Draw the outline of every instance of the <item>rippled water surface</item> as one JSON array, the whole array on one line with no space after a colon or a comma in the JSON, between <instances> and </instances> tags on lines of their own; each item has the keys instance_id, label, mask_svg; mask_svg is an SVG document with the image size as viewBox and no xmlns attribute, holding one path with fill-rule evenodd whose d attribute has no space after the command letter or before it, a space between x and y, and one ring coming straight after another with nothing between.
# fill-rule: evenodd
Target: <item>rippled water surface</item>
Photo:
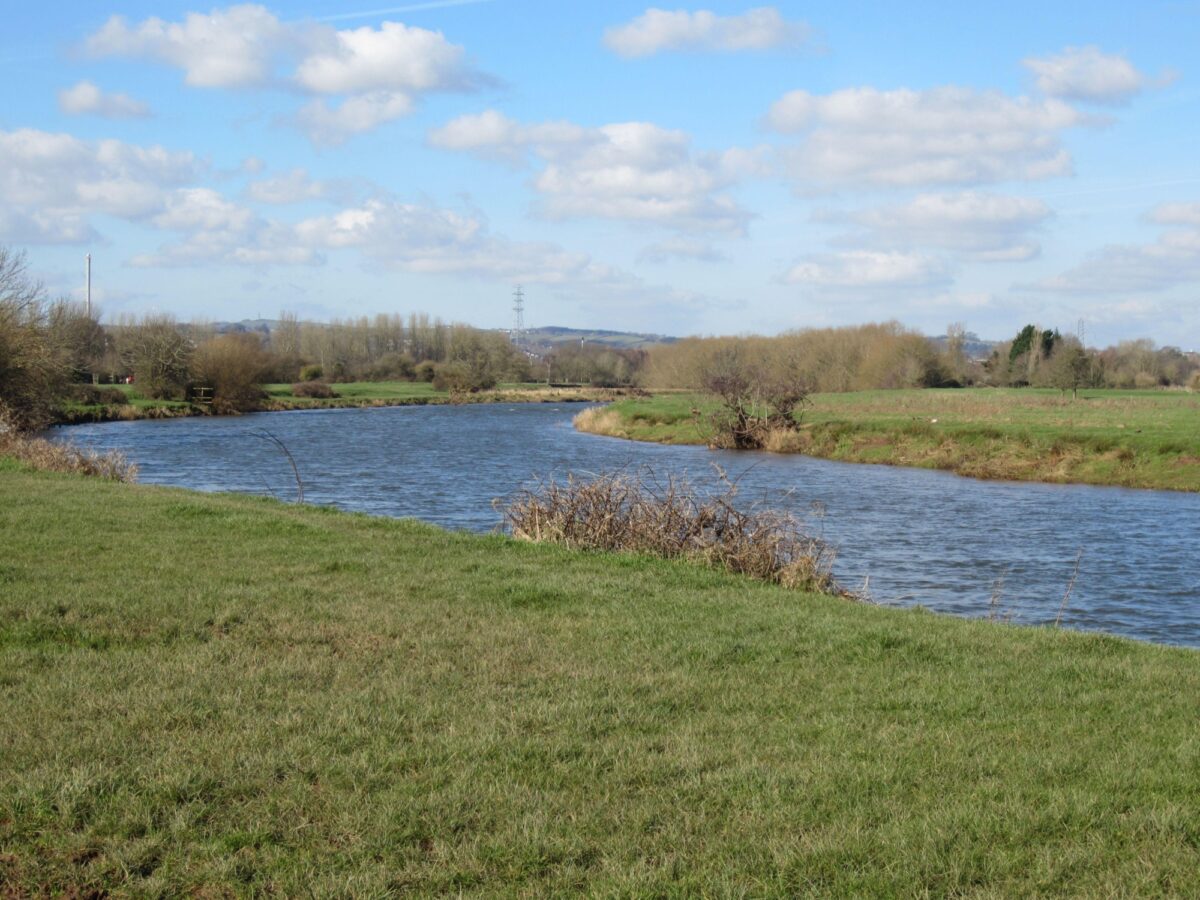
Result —
<instances>
[{"instance_id":1,"label":"rippled water surface","mask_svg":"<svg viewBox=\"0 0 1200 900\"><path fill-rule=\"evenodd\" d=\"M1067 625L1168 643L1200 646L1200 495L1094 487L975 481L936 471L838 463L802 457L641 444L577 433L570 423L579 406L485 405L328 410L76 426L57 434L80 445L123 450L141 466L140 481L212 491L234 491L295 497L295 484L285 456L261 434L267 429L289 447L301 472L307 501L388 516L411 516L449 527L486 531L499 522L491 502L538 477L651 465L658 474L685 473L695 482L712 483L714 462L739 479L743 499L763 498L812 517L814 506L823 512L811 522L839 550L835 571L843 584L858 589L867 577L873 600L971 616L984 616L999 578L1001 614L1027 624L1054 622L1081 549L1083 553L1064 621Z\"/></svg>"}]
</instances>

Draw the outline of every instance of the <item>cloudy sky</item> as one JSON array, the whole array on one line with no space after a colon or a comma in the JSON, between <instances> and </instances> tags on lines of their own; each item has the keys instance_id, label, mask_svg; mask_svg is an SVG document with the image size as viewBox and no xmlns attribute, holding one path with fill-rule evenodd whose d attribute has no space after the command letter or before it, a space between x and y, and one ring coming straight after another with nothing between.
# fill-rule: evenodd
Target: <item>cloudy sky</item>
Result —
<instances>
[{"instance_id":1,"label":"cloudy sky","mask_svg":"<svg viewBox=\"0 0 1200 900\"><path fill-rule=\"evenodd\" d=\"M671 333L736 333L893 319L935 334L957 321L986 337L1008 337L1028 320L1074 332L1081 321L1091 344L1142 336L1200 349L1200 2L873 3L729 4L660 8L639 4L448 0L400 4L324 0L219 6L158 0L72 2L8 4L0 37L0 242L24 250L52 293L81 295L84 253L93 253L95 295L107 314L158 310L183 318L242 319L292 310L309 319L420 310L484 326L508 325L513 284L525 284L528 322Z\"/></svg>"}]
</instances>

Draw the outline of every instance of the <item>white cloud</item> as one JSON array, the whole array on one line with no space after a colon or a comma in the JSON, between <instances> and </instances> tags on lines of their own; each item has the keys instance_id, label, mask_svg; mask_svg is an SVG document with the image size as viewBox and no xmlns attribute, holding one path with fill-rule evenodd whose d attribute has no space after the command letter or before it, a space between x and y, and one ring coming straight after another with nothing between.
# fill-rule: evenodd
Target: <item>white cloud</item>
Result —
<instances>
[{"instance_id":1,"label":"white cloud","mask_svg":"<svg viewBox=\"0 0 1200 900\"><path fill-rule=\"evenodd\" d=\"M168 151L160 146L141 147L115 140L86 141L66 134L27 129L0 132L0 192L10 225L19 218L42 224L29 235L6 234L6 240L66 242L91 238L90 216L105 214L133 220L143 219L162 210L168 190L194 178L198 167L192 154Z\"/></svg>"},{"instance_id":2,"label":"white cloud","mask_svg":"<svg viewBox=\"0 0 1200 900\"><path fill-rule=\"evenodd\" d=\"M327 198L333 192L330 183L312 179L304 169L297 168L281 175L252 182L246 187L246 196L258 202L275 205L285 205Z\"/></svg>"},{"instance_id":3,"label":"white cloud","mask_svg":"<svg viewBox=\"0 0 1200 900\"><path fill-rule=\"evenodd\" d=\"M520 123L495 110L487 110L482 113L463 115L430 132L429 141L433 146L458 151L470 152L480 157L501 159L516 163L525 162L531 152L546 157L553 155L557 148L569 149L594 139L593 133L581 126L566 121L548 122L529 125Z\"/></svg>"},{"instance_id":4,"label":"white cloud","mask_svg":"<svg viewBox=\"0 0 1200 900\"><path fill-rule=\"evenodd\" d=\"M304 88L316 94L353 94L377 91L403 93L471 89L480 78L466 66L464 48L449 43L441 33L393 22L385 22L377 29L367 27L333 33L322 47L301 60L294 78Z\"/></svg>"},{"instance_id":5,"label":"white cloud","mask_svg":"<svg viewBox=\"0 0 1200 900\"><path fill-rule=\"evenodd\" d=\"M387 265L422 273L458 273L488 278L499 277L535 283L560 283L569 279L594 278L602 274L602 267L597 267L586 254L571 253L551 244L513 241L490 233L486 221L477 215L418 204L405 203L393 198L378 198L327 216L312 217L299 223L295 230L298 241L306 246L331 250L354 248Z\"/></svg>"},{"instance_id":6,"label":"white cloud","mask_svg":"<svg viewBox=\"0 0 1200 900\"><path fill-rule=\"evenodd\" d=\"M92 56L143 59L164 63L182 69L188 84L200 87L246 87L262 85L270 79L275 58L293 39L293 32L265 7L246 3L206 14L188 13L181 22L168 22L154 16L132 27L122 16L112 16L102 28L87 39L84 47Z\"/></svg>"},{"instance_id":7,"label":"white cloud","mask_svg":"<svg viewBox=\"0 0 1200 900\"><path fill-rule=\"evenodd\" d=\"M412 111L413 104L408 94L380 91L350 97L333 107L324 98L312 101L299 110L294 119L295 123L316 144L337 146L352 136L370 131L380 125L407 115Z\"/></svg>"},{"instance_id":8,"label":"white cloud","mask_svg":"<svg viewBox=\"0 0 1200 900\"><path fill-rule=\"evenodd\" d=\"M1103 53L1095 46L1065 48L1060 54L1043 58L1027 58L1022 64L1034 74L1038 88L1047 96L1105 104L1119 104L1127 101L1146 87L1149 81L1123 56Z\"/></svg>"},{"instance_id":9,"label":"white cloud","mask_svg":"<svg viewBox=\"0 0 1200 900\"><path fill-rule=\"evenodd\" d=\"M0 208L0 240L26 244L76 244L94 241L100 236L83 216L77 213L64 214L27 209L23 210Z\"/></svg>"},{"instance_id":10,"label":"white cloud","mask_svg":"<svg viewBox=\"0 0 1200 900\"><path fill-rule=\"evenodd\" d=\"M1148 214L1148 218L1153 222L1170 225L1189 225L1200 226L1200 203L1169 203L1158 206Z\"/></svg>"},{"instance_id":11,"label":"white cloud","mask_svg":"<svg viewBox=\"0 0 1200 900\"><path fill-rule=\"evenodd\" d=\"M879 289L924 287L948 282L949 275L943 262L935 258L909 253L857 250L829 254L813 255L800 260L781 276L782 282L818 288L853 289Z\"/></svg>"},{"instance_id":12,"label":"white cloud","mask_svg":"<svg viewBox=\"0 0 1200 900\"><path fill-rule=\"evenodd\" d=\"M119 93L106 94L92 82L81 81L72 87L58 92L58 103L60 110L71 115L91 114L114 119L150 117L151 113L147 105L127 95Z\"/></svg>"},{"instance_id":13,"label":"white cloud","mask_svg":"<svg viewBox=\"0 0 1200 900\"><path fill-rule=\"evenodd\" d=\"M395 22L341 31L314 22L284 23L264 6L246 4L215 10L208 14L189 13L178 23L152 17L132 26L122 16L114 16L84 43L92 56L146 59L182 68L188 85L213 88L254 88L289 85L315 98L290 118L317 143L335 144L411 113L420 97L433 91L471 91L491 80L468 64L464 48L449 42L441 33ZM341 103L330 103L329 97L341 97Z\"/></svg>"},{"instance_id":14,"label":"white cloud","mask_svg":"<svg viewBox=\"0 0 1200 900\"><path fill-rule=\"evenodd\" d=\"M759 7L739 15L721 16L706 10L691 12L684 10L671 11L651 8L627 24L607 29L604 36L604 43L610 50L624 57L643 57L667 50L720 51L726 52L800 47L810 38L810 29L804 22L788 22L775 7Z\"/></svg>"},{"instance_id":15,"label":"white cloud","mask_svg":"<svg viewBox=\"0 0 1200 900\"><path fill-rule=\"evenodd\" d=\"M883 91L867 87L838 90L822 97L802 90L787 93L771 107L766 123L778 132L803 135L800 145L785 152L793 176L802 183L823 185L844 184L885 186L964 185L1010 180L1033 180L1069 174L1072 166L1069 154L1059 145L1058 132L1090 121L1086 116L1060 100L1010 97L998 92L944 86L922 91L906 89Z\"/></svg>"},{"instance_id":16,"label":"white cloud","mask_svg":"<svg viewBox=\"0 0 1200 900\"><path fill-rule=\"evenodd\" d=\"M164 211L152 218L153 225L165 229L186 231L197 230L220 230L231 229L244 230L254 218L252 212L229 201L217 192L207 188L188 188L175 191L167 198Z\"/></svg>"},{"instance_id":17,"label":"white cloud","mask_svg":"<svg viewBox=\"0 0 1200 900\"><path fill-rule=\"evenodd\" d=\"M957 193L927 193L918 195L905 204L847 213L826 212L817 215L819 221L854 224L865 228L864 232L843 239L843 243L887 249L929 247L956 252L966 259L978 261L1019 261L1034 258L1040 251L1039 243L1029 237L1029 232L1051 218L1052 212L1041 200L968 191Z\"/></svg>"},{"instance_id":18,"label":"white cloud","mask_svg":"<svg viewBox=\"0 0 1200 900\"><path fill-rule=\"evenodd\" d=\"M517 161L532 155L544 164L531 183L541 197L540 211L550 219L592 217L661 225L682 230L742 233L750 215L723 191L732 186L750 164L751 156L742 151L713 154L693 154L686 133L643 122L627 122L587 129L564 121L527 125L514 121L493 110L476 115L463 116L430 133L429 140L435 146Z\"/></svg>"},{"instance_id":19,"label":"white cloud","mask_svg":"<svg viewBox=\"0 0 1200 900\"><path fill-rule=\"evenodd\" d=\"M707 242L684 237L676 237L654 243L643 249L638 258L638 262L663 263L673 259L688 260L702 262L721 262L727 258Z\"/></svg>"},{"instance_id":20,"label":"white cloud","mask_svg":"<svg viewBox=\"0 0 1200 900\"><path fill-rule=\"evenodd\" d=\"M1200 230L1165 232L1155 243L1111 245L1093 253L1080 264L1058 276L1044 280L1031 287L1037 289L1060 293L1103 295L1164 291L1182 285L1200 283Z\"/></svg>"},{"instance_id":21,"label":"white cloud","mask_svg":"<svg viewBox=\"0 0 1200 900\"><path fill-rule=\"evenodd\" d=\"M156 253L135 256L130 264L139 267L191 266L216 263L247 265L282 264L286 265L317 264L323 260L318 251L297 241L293 229L287 224L263 220L252 211L229 200L217 192L207 188L186 188L175 191L166 198L165 209L151 220L157 228L180 232L183 236L179 242L162 246Z\"/></svg>"}]
</instances>

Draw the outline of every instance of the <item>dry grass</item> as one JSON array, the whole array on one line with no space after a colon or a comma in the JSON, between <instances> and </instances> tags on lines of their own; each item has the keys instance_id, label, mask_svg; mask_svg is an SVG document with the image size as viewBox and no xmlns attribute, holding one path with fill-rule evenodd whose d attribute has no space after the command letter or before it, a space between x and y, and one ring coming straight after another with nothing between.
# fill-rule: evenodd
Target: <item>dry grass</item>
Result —
<instances>
[{"instance_id":1,"label":"dry grass","mask_svg":"<svg viewBox=\"0 0 1200 900\"><path fill-rule=\"evenodd\" d=\"M725 487L721 494L709 497L699 495L685 479L672 476L662 481L649 471L637 474L605 473L585 482L569 476L565 483L549 481L519 492L502 510L507 527L519 539L606 551L646 553L663 558L681 558L799 590L842 593L830 574L834 553L826 543L805 533L802 523L793 515L772 510L734 505L738 487L721 474Z\"/></svg>"},{"instance_id":2,"label":"dry grass","mask_svg":"<svg viewBox=\"0 0 1200 900\"><path fill-rule=\"evenodd\" d=\"M76 474L129 483L136 480L137 466L119 452L100 454L92 450L82 449L69 444L61 444L23 434L7 424L0 417L0 456L11 457L36 470Z\"/></svg>"},{"instance_id":3,"label":"dry grass","mask_svg":"<svg viewBox=\"0 0 1200 900\"><path fill-rule=\"evenodd\" d=\"M590 407L577 414L573 419L574 427L580 431L617 437L626 437L627 433L623 427L623 422L620 414L608 407Z\"/></svg>"}]
</instances>

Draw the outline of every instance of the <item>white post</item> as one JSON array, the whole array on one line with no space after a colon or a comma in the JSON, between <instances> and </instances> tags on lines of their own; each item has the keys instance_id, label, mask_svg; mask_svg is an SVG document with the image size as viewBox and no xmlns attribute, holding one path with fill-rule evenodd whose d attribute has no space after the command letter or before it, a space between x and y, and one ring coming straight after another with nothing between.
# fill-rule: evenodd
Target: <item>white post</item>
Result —
<instances>
[{"instance_id":1,"label":"white post","mask_svg":"<svg viewBox=\"0 0 1200 900\"><path fill-rule=\"evenodd\" d=\"M86 310L89 320L92 316L92 301L91 278L91 253L86 254Z\"/></svg>"}]
</instances>

